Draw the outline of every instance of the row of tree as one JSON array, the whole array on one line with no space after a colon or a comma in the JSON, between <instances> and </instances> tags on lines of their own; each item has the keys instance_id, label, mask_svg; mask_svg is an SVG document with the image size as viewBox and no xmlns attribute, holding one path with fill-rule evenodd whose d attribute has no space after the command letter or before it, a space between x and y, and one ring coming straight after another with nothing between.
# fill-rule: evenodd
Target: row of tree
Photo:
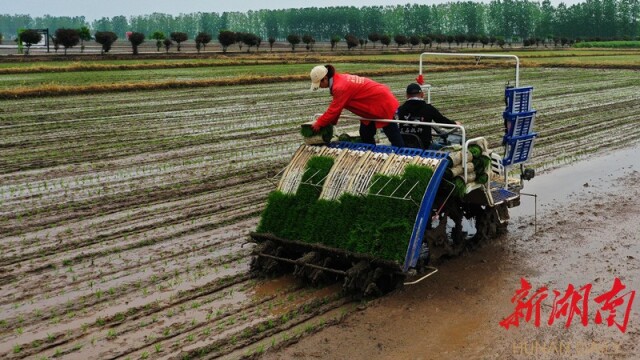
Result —
<instances>
[{"instance_id":1,"label":"row of tree","mask_svg":"<svg viewBox=\"0 0 640 360\"><path fill-rule=\"evenodd\" d=\"M168 52L174 41L177 45L177 51L181 51L181 44L189 39L188 34L183 32L171 32L169 38L161 31L154 31L150 38L156 40L157 51L160 51L160 48L164 46L167 52ZM201 49L205 49L207 44L212 40L212 36L208 33L204 32L201 32L196 35L195 40L196 48L199 53Z\"/></svg>"},{"instance_id":2,"label":"row of tree","mask_svg":"<svg viewBox=\"0 0 640 360\"><path fill-rule=\"evenodd\" d=\"M64 47L64 54L67 55L67 50L81 43L81 52L84 52L84 42L93 39L102 46L102 54L109 52L114 42L118 39L118 35L110 31L97 31L92 39L88 27L82 27L78 29L58 28L51 37L56 53L61 45ZM183 32L171 32L168 39L163 32L157 31L150 37L155 40L158 52L163 45L168 52L174 41L177 45L177 51L181 51L181 43L188 40L188 35ZM25 55L28 55L32 46L41 42L43 38L43 34L39 31L35 29L23 29L18 32L17 43L21 46L26 47ZM138 54L138 48L145 40L145 34L138 32L130 32L126 34L127 39L132 45L133 54ZM202 32L197 35L195 39L196 45L198 52L208 44L212 38L210 34Z\"/></svg>"},{"instance_id":3,"label":"row of tree","mask_svg":"<svg viewBox=\"0 0 640 360\"><path fill-rule=\"evenodd\" d=\"M329 41L337 34L352 34L358 38L366 38L369 33L394 34L469 34L501 36L505 39L553 38L557 37L578 38L637 38L640 34L640 0L590 0L569 6L561 2L556 8L547 0L536 2L525 0L492 0L487 3L461 1L435 5L412 4L392 6L336 7L247 11L249 12L199 13L183 14L176 16L158 13L133 17L118 16L98 19L89 24L84 17L56 17L48 16L32 18L27 15L0 15L0 32L7 34L16 34L19 28L48 28L53 31L59 27L72 28L89 27L96 31L111 31L122 37L129 31L136 31L150 36L157 31L165 33L178 30L192 36L204 32L216 34L223 30L251 33L261 38L272 38L284 41L289 34L308 34L319 41Z\"/></svg>"},{"instance_id":4,"label":"row of tree","mask_svg":"<svg viewBox=\"0 0 640 360\"><path fill-rule=\"evenodd\" d=\"M378 41L383 46L388 48L392 41L396 44L397 48L408 46L412 49L422 44L424 50L427 46L431 49L435 43L437 49L447 42L449 49L454 42L458 47L466 45L473 48L479 43L483 48L488 45L492 47L496 45L500 47L513 45L502 37L470 35L461 34L453 35L432 34L424 35L407 35L397 34L392 37L386 34L371 33L365 38L359 38L352 34L345 35L344 39L348 50L358 47L365 48L370 42L374 49ZM218 38L225 52L231 44L238 43L241 49L243 43L249 46L255 45L259 47L261 39L254 34L240 33L235 33L228 31L222 31ZM557 37L550 39L532 37L521 42L524 47L546 45L547 41L555 46L564 46L573 43L571 39ZM286 38L293 52L301 42L305 44L308 51L312 51L316 41L311 35L307 34L300 36L296 34L289 34ZM335 49L342 38L336 35L330 38L331 50ZM272 48L276 38L269 37L270 48ZM249 40L255 39L256 37L258 42Z\"/></svg>"},{"instance_id":5,"label":"row of tree","mask_svg":"<svg viewBox=\"0 0 640 360\"><path fill-rule=\"evenodd\" d=\"M51 37L56 52L61 45L63 46L65 55L68 49L73 47L81 43L81 51L84 51L84 42L92 39L88 27L82 27L79 29L58 28ZM20 46L26 47L25 55L28 55L32 46L41 42L43 38L43 34L39 31L34 29L24 29L19 32L17 41ZM111 46L117 39L117 35L112 32L97 32L94 39L99 43L103 45L103 50L107 52L110 50Z\"/></svg>"},{"instance_id":6,"label":"row of tree","mask_svg":"<svg viewBox=\"0 0 640 360\"><path fill-rule=\"evenodd\" d=\"M466 47L475 47L476 43L482 44L483 49L486 45L503 47L507 43L502 37L469 35L460 34L447 36L438 34L404 36L406 35L397 34L392 38L398 48L409 45L411 49L422 44L424 50L427 46L432 47L435 42L437 49L444 43L448 43L449 49L454 42L459 47L466 43ZM84 51L84 41L92 39L87 27L76 29L58 28L52 37L55 51L62 45L66 56L68 49L81 43L81 52ZM253 33L234 32L225 30L218 33L218 41L225 53L232 44L237 44L241 51L243 45L247 45L247 53L255 46L257 51L262 43L262 38ZM352 34L345 35L344 39L349 50L357 47L366 48L370 41L374 49L378 41L388 48L391 43L391 36L386 34L370 33L367 38L359 38ZM177 45L177 51L181 51L181 44L188 40L188 34L181 32L171 32L168 38L162 31L155 31L150 38L156 40L157 52L164 46L168 53L174 41ZM42 33L34 29L26 29L19 32L18 39L19 44L27 48L26 55L28 55L31 47L42 40ZM95 33L94 38L96 42L102 45L102 54L109 52L113 44L119 37L112 31L100 31ZM311 35L307 34L300 36L296 34L289 34L286 38L293 52L301 41L305 44L307 51L311 51L317 41ZM138 48L145 40L145 34L138 32L131 32L126 34L127 40L131 43L133 55L138 54ZM195 38L196 48L199 53L213 39L209 33L201 32ZM524 46L538 46L546 43L546 39L540 38L530 38L523 41ZM555 46L571 43L567 38L554 38L553 42ZM330 40L332 51L342 39L338 36L334 36ZM273 36L268 39L271 50L276 40Z\"/></svg>"}]
</instances>

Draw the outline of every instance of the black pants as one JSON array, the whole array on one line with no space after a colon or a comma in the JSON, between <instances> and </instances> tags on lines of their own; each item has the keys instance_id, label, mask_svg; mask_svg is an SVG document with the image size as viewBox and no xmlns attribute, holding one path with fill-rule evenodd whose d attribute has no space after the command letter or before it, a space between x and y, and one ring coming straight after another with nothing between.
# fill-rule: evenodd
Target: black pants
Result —
<instances>
[{"instance_id":1,"label":"black pants","mask_svg":"<svg viewBox=\"0 0 640 360\"><path fill-rule=\"evenodd\" d=\"M385 134L393 146L400 147L404 147L404 142L401 135L398 125L394 123L389 123L381 129ZM377 130L374 121L370 121L368 125L364 125L361 121L359 131L363 143L374 144L375 146L375 135Z\"/></svg>"}]
</instances>

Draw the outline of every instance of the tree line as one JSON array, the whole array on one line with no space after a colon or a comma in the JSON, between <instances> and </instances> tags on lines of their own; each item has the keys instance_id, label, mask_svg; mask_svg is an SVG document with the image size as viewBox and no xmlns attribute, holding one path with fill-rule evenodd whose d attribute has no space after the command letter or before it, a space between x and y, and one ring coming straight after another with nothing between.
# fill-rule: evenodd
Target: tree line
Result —
<instances>
[{"instance_id":1,"label":"tree line","mask_svg":"<svg viewBox=\"0 0 640 360\"><path fill-rule=\"evenodd\" d=\"M92 38L89 28L84 26L78 29L62 28L58 28L53 35L50 35L56 54L61 45L64 49L64 56L69 48L73 48L80 43L82 53L84 50L84 42L93 39L102 46L101 52L103 55L111 50L112 45L119 38L116 33L109 31L97 31ZM168 37L162 32L156 31L151 35L151 39L156 40L157 52L163 46L168 53L174 42L177 44L177 51L181 51L181 43L188 40L188 35L183 32L171 32ZM17 41L20 51L26 46L25 55L29 55L30 48L35 44L40 43L43 38L43 34L36 29L21 29L18 34ZM138 32L128 32L125 39L130 42L132 47L132 51L134 55L138 55L138 48L145 40L145 34ZM212 39L212 35L201 31L195 38L196 48L199 53ZM261 39L252 34L240 34L237 38L235 32L232 39L232 43L236 43L242 41L248 43L246 39L253 38L259 43ZM223 39L221 37L224 32L220 32L219 39Z\"/></svg>"},{"instance_id":2,"label":"tree line","mask_svg":"<svg viewBox=\"0 0 640 360\"><path fill-rule=\"evenodd\" d=\"M435 47L440 48L445 42L450 49L453 43L459 46L475 47L479 43L483 48L488 45L503 47L512 44L505 41L502 37L469 35L461 34L451 35L431 34L406 36L401 34L395 34L393 41L398 48L408 46L412 49L417 46L422 45L423 49ZM51 37L55 52L63 45L65 56L68 49L80 44L82 53L84 49L84 41L92 39L89 29L85 26L78 29L58 28ZM231 45L237 44L240 50L245 44L248 53L254 46L258 52L263 38L251 33L223 30L218 34L217 39L225 53ZM349 51L357 47L366 48L370 42L374 49L378 41L384 47L388 48L392 41L391 36L385 34L371 33L365 38L359 38L352 34L343 36ZM157 31L152 34L150 38L156 41L157 52L164 46L167 54L175 42L177 46L177 51L181 51L181 44L189 39L188 34L181 32L171 32L168 38L163 32ZM19 32L18 37L19 51L26 47L25 55L29 55L30 48L42 40L44 35L37 29L24 29ZM101 54L108 53L118 37L113 31L97 31L94 35L93 39L102 46ZM304 42L307 51L312 51L316 41L311 35L290 34L285 38L294 52L299 42ZM131 43L133 55L138 55L138 48L146 39L145 34L138 32L128 32L125 39ZM212 34L201 32L194 38L198 54L212 39ZM548 39L540 38L529 38L522 41L523 47L545 45ZM571 44L575 41L565 38L555 37L549 40L554 46ZM330 38L331 50L335 50L342 39L337 35ZM274 37L268 37L268 43L271 51L276 40Z\"/></svg>"},{"instance_id":3,"label":"tree line","mask_svg":"<svg viewBox=\"0 0 640 360\"><path fill-rule=\"evenodd\" d=\"M174 32L186 33L189 38L195 38L199 33L218 34L222 31L253 34L261 39L286 40L290 34L310 35L315 41L331 41L337 36L352 35L358 39L367 39L369 34L410 35L429 34L499 37L508 42L539 38L544 39L564 38L575 39L637 39L640 34L640 0L590 0L569 6L562 3L554 7L549 0L534 2L527 0L493 0L488 3L478 3L470 1L452 2L434 5L411 4L391 6L335 7L247 11L249 12L197 13L175 15L155 13L149 15L104 17L90 23L83 17L60 17L48 16L32 18L27 15L0 15L0 33L5 34L5 44L9 36L15 38L19 29L49 28L52 33L59 28L88 28L95 32L112 32L122 39L128 31L140 33L151 39L155 31L167 34Z\"/></svg>"}]
</instances>

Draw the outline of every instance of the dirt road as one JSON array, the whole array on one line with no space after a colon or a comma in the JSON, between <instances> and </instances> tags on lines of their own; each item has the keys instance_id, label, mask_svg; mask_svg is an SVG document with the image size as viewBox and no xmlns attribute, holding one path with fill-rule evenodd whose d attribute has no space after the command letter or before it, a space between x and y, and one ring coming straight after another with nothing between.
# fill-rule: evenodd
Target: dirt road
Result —
<instances>
[{"instance_id":1,"label":"dirt road","mask_svg":"<svg viewBox=\"0 0 640 360\"><path fill-rule=\"evenodd\" d=\"M640 244L638 234L640 230L640 186L640 161L635 147L560 168L540 175L530 183L526 190L538 194L537 226L534 226L534 198L525 198L510 224L508 233L496 241L462 257L440 264L438 273L417 285L409 286L366 305L363 310L351 314L339 325L330 327L276 353L266 354L268 359L302 358L311 359L515 359L601 358L640 359L640 298L632 302L625 333L615 325L624 323L625 308L631 299L626 293L640 290ZM521 286L521 277L533 286L526 299L541 299L532 296L534 291L546 287L547 298L541 301L539 326L535 325L535 305L530 322L520 319L518 328L512 325L508 330L499 324L516 310L516 305L510 301ZM596 314L604 305L596 301L598 296L610 291L617 277L627 288L618 294L622 302L610 327L606 319L611 312L602 310L601 324L596 324ZM572 312L552 316L556 290L562 298L570 285L574 285L573 302L575 311L569 328L565 326ZM584 303L585 285L592 286L585 307ZM585 309L587 313L585 326L580 315ZM555 320L549 325L550 316Z\"/></svg>"}]
</instances>

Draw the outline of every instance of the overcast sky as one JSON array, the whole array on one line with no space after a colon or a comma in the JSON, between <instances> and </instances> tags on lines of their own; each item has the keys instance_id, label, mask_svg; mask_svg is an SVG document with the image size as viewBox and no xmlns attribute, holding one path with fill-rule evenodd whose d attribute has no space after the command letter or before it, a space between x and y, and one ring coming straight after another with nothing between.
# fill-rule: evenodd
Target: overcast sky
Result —
<instances>
[{"instance_id":1,"label":"overcast sky","mask_svg":"<svg viewBox=\"0 0 640 360\"><path fill-rule=\"evenodd\" d=\"M119 15L129 16L149 14L156 12L177 15L181 13L238 11L245 12L249 10L339 6L350 6L393 5L410 3L429 4L445 3L450 0L399 1L395 0L328 0L324 1L284 0L227 0L223 1L213 0L102 0L98 1L86 0L0 0L0 13L13 15L18 14L26 14L36 18L48 14L54 16L84 16L89 21L102 17L111 17ZM581 0L551 0L552 5L556 6L562 2L568 5L585 1Z\"/></svg>"}]
</instances>

